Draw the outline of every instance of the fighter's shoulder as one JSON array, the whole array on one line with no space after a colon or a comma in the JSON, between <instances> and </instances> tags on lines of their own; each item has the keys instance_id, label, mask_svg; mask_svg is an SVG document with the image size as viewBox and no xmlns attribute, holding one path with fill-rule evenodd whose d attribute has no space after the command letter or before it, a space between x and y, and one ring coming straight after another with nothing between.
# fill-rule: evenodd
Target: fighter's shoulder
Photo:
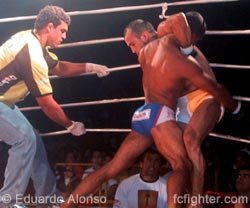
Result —
<instances>
[{"instance_id":1,"label":"fighter's shoulder","mask_svg":"<svg viewBox=\"0 0 250 208\"><path fill-rule=\"evenodd\" d=\"M174 35L170 34L164 36L151 41L146 45L145 45L143 49L144 51L151 50L154 48L156 48L160 45L163 44L167 44L175 40L175 39Z\"/></svg>"},{"instance_id":2,"label":"fighter's shoulder","mask_svg":"<svg viewBox=\"0 0 250 208\"><path fill-rule=\"evenodd\" d=\"M173 34L169 34L164 36L160 38L159 37L159 41L158 44L163 46L165 48L175 47L179 45L179 44L176 38Z\"/></svg>"},{"instance_id":3,"label":"fighter's shoulder","mask_svg":"<svg viewBox=\"0 0 250 208\"><path fill-rule=\"evenodd\" d=\"M151 53L153 52L158 44L159 40L157 39L155 40L153 40L146 44L140 51L140 55L139 57L146 54Z\"/></svg>"},{"instance_id":4,"label":"fighter's shoulder","mask_svg":"<svg viewBox=\"0 0 250 208\"><path fill-rule=\"evenodd\" d=\"M159 38L158 38L150 42L145 46L141 49L139 57L139 59L144 56L150 56L150 54L154 54L157 50L162 49L170 48L177 45L177 41L174 35L170 34L163 37Z\"/></svg>"},{"instance_id":5,"label":"fighter's shoulder","mask_svg":"<svg viewBox=\"0 0 250 208\"><path fill-rule=\"evenodd\" d=\"M175 35L171 33L172 34L168 34L160 38L159 38L161 42L167 42L172 41L176 41L176 39Z\"/></svg>"}]
</instances>

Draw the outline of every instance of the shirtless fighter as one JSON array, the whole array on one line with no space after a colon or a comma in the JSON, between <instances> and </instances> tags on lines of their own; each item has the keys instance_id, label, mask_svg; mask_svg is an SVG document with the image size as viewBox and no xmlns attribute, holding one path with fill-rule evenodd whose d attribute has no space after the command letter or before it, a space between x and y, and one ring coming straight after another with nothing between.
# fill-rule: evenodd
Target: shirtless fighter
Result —
<instances>
[{"instance_id":1,"label":"shirtless fighter","mask_svg":"<svg viewBox=\"0 0 250 208\"><path fill-rule=\"evenodd\" d=\"M202 71L199 66L192 57L187 57L180 52L178 43L175 37L171 34L158 39L156 32L151 24L142 20L135 20L128 25L125 30L125 42L137 56L143 70L143 84L145 96L145 104L135 112L132 121L132 130L125 139L112 161L97 171L89 175L74 191L69 199L60 207L67 207L74 202L72 198L76 199L81 195L85 195L89 193L106 180L115 176L125 169L150 145L155 142L159 150L166 158L170 163L173 168L173 172L168 181L168 206L172 208L180 206L174 201L174 196L182 195L188 179L191 167L191 163L188 158L182 137L182 130L175 120L175 113L178 97L181 96L185 89L185 85L188 80L197 86L210 93L226 107L231 110L235 110L236 104L225 88L217 83L204 73Z\"/></svg>"},{"instance_id":2,"label":"shirtless fighter","mask_svg":"<svg viewBox=\"0 0 250 208\"><path fill-rule=\"evenodd\" d=\"M201 90L197 90L194 86L189 85L184 93L185 95L178 99L178 103L179 113L177 113L177 121L183 125L183 123L187 125L184 130L183 137L187 153L192 163L191 179L192 183L192 196L197 196L197 197L203 193L205 167L205 163L201 149L201 145L204 139L214 127L217 122L222 118L224 111L223 107L219 106L217 100L207 93ZM215 80L214 74L205 57L199 49L193 45L202 39L206 30L206 24L201 14L193 11L185 13L180 13L170 16L167 20L160 23L157 28L158 38L173 32L181 45L181 49L184 53L188 51L187 55L191 54L201 66L202 70L209 74L211 78ZM240 103L238 103L237 111L233 112L235 115L240 109ZM189 29L189 28L191 28L192 34ZM179 27L175 26L179 24ZM184 29L182 31L180 27Z\"/></svg>"},{"instance_id":3,"label":"shirtless fighter","mask_svg":"<svg viewBox=\"0 0 250 208\"><path fill-rule=\"evenodd\" d=\"M183 139L188 156L192 163L191 176L191 195L198 197L203 194L205 167L205 161L201 149L201 145L204 139L214 127L218 121L223 115L224 111L216 99L206 92L192 85L188 84L187 89L183 93L185 95L178 99L177 121L179 122L184 129L183 134ZM171 16L166 20L160 23L157 29L158 37L162 37L167 34L174 33L181 47L181 51L187 55L192 55L201 66L202 70L206 72L211 78L215 80L214 74L205 57L199 49L193 45L200 41L204 35L206 30L206 24L202 16L197 12L190 12L184 13L179 13ZM179 28L175 26L179 24ZM191 32L189 28L193 31Z\"/></svg>"}]
</instances>

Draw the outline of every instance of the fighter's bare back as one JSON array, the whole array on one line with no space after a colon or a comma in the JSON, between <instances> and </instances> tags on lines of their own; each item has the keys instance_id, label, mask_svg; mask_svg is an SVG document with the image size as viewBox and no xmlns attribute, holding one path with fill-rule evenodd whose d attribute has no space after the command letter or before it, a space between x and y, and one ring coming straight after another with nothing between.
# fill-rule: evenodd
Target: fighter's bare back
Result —
<instances>
[{"instance_id":1,"label":"fighter's bare back","mask_svg":"<svg viewBox=\"0 0 250 208\"><path fill-rule=\"evenodd\" d=\"M178 98L187 90L186 88L188 81L185 76L189 67L195 67L199 69L198 65L191 63L185 55L181 54L179 50L177 41L173 35L168 35L161 38L152 41L142 48L139 54L138 59L143 71L143 84L144 92L146 99L146 103L160 103L166 105L174 110L175 110Z\"/></svg>"}]
</instances>

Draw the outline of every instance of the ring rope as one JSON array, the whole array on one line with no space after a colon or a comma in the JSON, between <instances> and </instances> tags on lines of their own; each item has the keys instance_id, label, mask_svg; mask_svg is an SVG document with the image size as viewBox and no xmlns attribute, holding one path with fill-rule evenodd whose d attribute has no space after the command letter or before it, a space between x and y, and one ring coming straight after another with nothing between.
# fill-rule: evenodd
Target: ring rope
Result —
<instances>
[{"instance_id":1,"label":"ring rope","mask_svg":"<svg viewBox=\"0 0 250 208\"><path fill-rule=\"evenodd\" d=\"M235 137L230 135L226 135L215 133L209 133L209 136L213 137L220 138L228 140L235 141L239 142L248 143L250 144L250 140L241 138L239 137ZM121 129L109 128L107 129L86 129L86 132L129 132L132 130L130 129ZM59 135L63 134L67 134L71 133L67 130L61 130L63 131L59 131L44 133L39 134L44 137L51 136Z\"/></svg>"},{"instance_id":2,"label":"ring rope","mask_svg":"<svg viewBox=\"0 0 250 208\"><path fill-rule=\"evenodd\" d=\"M250 65L242 65L228 64L214 63L210 63L210 66L216 68L231 68L246 69L250 69ZM129 69L140 68L140 64L135 64L131 65L126 65L117 67L109 68L107 71L111 72L123 70ZM80 76L91 75L96 74L93 72L87 72L89 73L84 73L76 76L78 77ZM50 79L52 79L63 78L55 75L51 75L50 77L49 75Z\"/></svg>"},{"instance_id":3,"label":"ring rope","mask_svg":"<svg viewBox=\"0 0 250 208\"><path fill-rule=\"evenodd\" d=\"M237 96L233 96L234 99L236 100L243 101L250 102L250 98L248 97Z\"/></svg>"},{"instance_id":4,"label":"ring rope","mask_svg":"<svg viewBox=\"0 0 250 208\"><path fill-rule=\"evenodd\" d=\"M113 128L103 129L91 129L87 128L86 131L89 132L129 132L132 130L130 129L117 129ZM40 135L45 137L48 136L53 136L65 134L69 134L70 132L67 130L63 130L59 131L44 133L40 133Z\"/></svg>"},{"instance_id":5,"label":"ring rope","mask_svg":"<svg viewBox=\"0 0 250 208\"><path fill-rule=\"evenodd\" d=\"M225 135L216 133L209 133L209 136L216 137L216 138L220 138L228 140L241 142L248 143L250 144L250 140L249 139L245 139L238 137L234 137L229 135Z\"/></svg>"},{"instance_id":6,"label":"ring rope","mask_svg":"<svg viewBox=\"0 0 250 208\"><path fill-rule=\"evenodd\" d=\"M192 0L190 1L184 1L169 3L165 2L165 3L152 4L137 6L130 6L111 8L103 9L84 11L79 11L69 12L68 14L73 16L76 15L96 14L108 13L115 12L127 11L140 10L156 8L162 7L160 8L165 8L167 3L167 6L179 6L183 5L200 4L215 3L226 2L230 2L241 1L239 0L198 0Z\"/></svg>"},{"instance_id":7,"label":"ring rope","mask_svg":"<svg viewBox=\"0 0 250 208\"><path fill-rule=\"evenodd\" d=\"M250 69L250 65L242 65L228 64L214 63L210 63L210 66L216 68L231 68L246 69ZM135 64L131 65L126 65L117 67L109 68L107 71L111 72L123 70L129 69L140 68L140 64ZM96 74L93 72L87 72L89 73L84 73L76 76L78 77L80 76L91 75ZM54 75L49 75L50 79L52 79L63 78L55 75Z\"/></svg>"},{"instance_id":8,"label":"ring rope","mask_svg":"<svg viewBox=\"0 0 250 208\"><path fill-rule=\"evenodd\" d=\"M76 42L68 43L61 44L58 48L65 48L77 46L91 45L105 43L117 42L124 41L124 38L122 37L116 37L112 38L96 39L93 40L81 41ZM246 35L250 34L250 29L246 29L244 30L208 30L206 31L206 35Z\"/></svg>"},{"instance_id":9,"label":"ring rope","mask_svg":"<svg viewBox=\"0 0 250 208\"><path fill-rule=\"evenodd\" d=\"M86 102L79 103L63 104L60 106L64 107L68 107L77 106L82 105L80 106L87 105L94 105L98 104L115 103L119 102L136 101L141 101L145 99L145 97L140 97L136 98L127 98L119 99L105 100ZM241 142L248 143L250 143L250 141L249 140L237 137L233 137L233 136L214 133L213 133L208 134L213 137L223 138L223 139ZM110 128L108 129L86 129L87 132L129 132L132 130L130 129L120 129ZM44 137L51 136L53 136L65 134L69 134L69 131L67 130L61 130L63 131L59 131L44 133L39 134ZM233 96L235 100L236 99L246 101L250 101L250 98L248 98L237 96ZM40 107L28 107L24 108L20 108L20 110L29 110L40 109Z\"/></svg>"},{"instance_id":10,"label":"ring rope","mask_svg":"<svg viewBox=\"0 0 250 208\"><path fill-rule=\"evenodd\" d=\"M66 108L64 107L69 107L84 106L104 104L111 103L115 103L128 102L145 100L145 97L137 97L133 98L129 98L113 99L108 99L96 101L82 102L72 103L64 104L60 104L60 106ZM32 106L30 107L24 107L19 109L22 111L38 110L42 108L39 106Z\"/></svg>"},{"instance_id":11,"label":"ring rope","mask_svg":"<svg viewBox=\"0 0 250 208\"><path fill-rule=\"evenodd\" d=\"M250 34L250 30L248 29L244 30L208 30L204 33L207 35L246 35Z\"/></svg>"},{"instance_id":12,"label":"ring rope","mask_svg":"<svg viewBox=\"0 0 250 208\"><path fill-rule=\"evenodd\" d=\"M211 68L212 67L221 68L233 68L246 69L250 69L250 65L242 65L228 64L213 63L210 63Z\"/></svg>"},{"instance_id":13,"label":"ring rope","mask_svg":"<svg viewBox=\"0 0 250 208\"><path fill-rule=\"evenodd\" d=\"M107 71L111 72L123 70L128 69L140 68L140 65L138 64L132 64L134 65L129 65L121 66L117 67L109 68ZM85 73L78 75L77 76L77 77L82 76L89 75L93 74L92 75L96 73L93 72L85 72ZM54 75L48 77L51 79L61 78L61 77Z\"/></svg>"},{"instance_id":14,"label":"ring rope","mask_svg":"<svg viewBox=\"0 0 250 208\"><path fill-rule=\"evenodd\" d=\"M122 37L114 37L116 38L111 38L99 39L93 40L83 41L68 43L61 44L61 45L57 47L59 48L65 48L78 46L91 45L104 43L119 42L124 40L124 38Z\"/></svg>"},{"instance_id":15,"label":"ring rope","mask_svg":"<svg viewBox=\"0 0 250 208\"><path fill-rule=\"evenodd\" d=\"M137 6L130 6L111 8L102 9L83 11L75 11L69 12L67 13L71 16L80 15L99 14L115 12L127 11L138 10L149 9L161 7L164 7L166 3L161 3L157 4L152 4ZM196 4L215 3L226 2L230 2L241 1L239 0L193 0L191 1L185 1L169 3L166 5L171 6L176 6L185 5ZM35 19L36 17L36 15L31 15L33 16L23 16L6 18L2 18L0 19L0 23L12 22L15 21L28 20Z\"/></svg>"},{"instance_id":16,"label":"ring rope","mask_svg":"<svg viewBox=\"0 0 250 208\"><path fill-rule=\"evenodd\" d=\"M131 98L113 99L109 99L96 101L82 102L65 104L61 104L61 107L70 107L81 106L92 105L101 104L114 103L132 101L136 101L145 99L145 97L139 97L135 98ZM218 67L229 68L233 68L250 69L250 66L242 65L232 65L226 64L210 63L211 67ZM109 69L108 71L112 72L122 70L129 69L138 68L141 66L138 64L133 64L135 65L130 65L115 67ZM22 111L36 110L41 109L40 106L33 106L29 107L25 107L19 109ZM246 101L250 102L250 98L246 97L237 96L233 96L233 98L237 100ZM82 76L91 74L95 74L93 73L86 73L77 76ZM59 78L61 77L55 76L50 76L51 79Z\"/></svg>"},{"instance_id":17,"label":"ring rope","mask_svg":"<svg viewBox=\"0 0 250 208\"><path fill-rule=\"evenodd\" d=\"M64 108L69 107L87 106L92 105L108 104L113 103L129 102L138 101L144 101L145 99L145 97L135 97L133 98L129 98L111 99L100 100L94 101L82 102L70 103L64 104L60 104L60 106ZM31 106L29 107L21 107L20 110L23 111L39 110L42 108L39 106ZM250 98L246 97L238 96L234 96L232 97L236 100L250 102Z\"/></svg>"}]
</instances>

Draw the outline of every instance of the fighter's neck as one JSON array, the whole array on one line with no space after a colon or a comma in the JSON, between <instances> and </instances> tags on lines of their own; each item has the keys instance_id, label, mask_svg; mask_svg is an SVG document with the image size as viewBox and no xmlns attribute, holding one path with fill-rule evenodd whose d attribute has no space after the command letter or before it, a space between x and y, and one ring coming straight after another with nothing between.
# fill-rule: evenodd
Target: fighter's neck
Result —
<instances>
[{"instance_id":1,"label":"fighter's neck","mask_svg":"<svg viewBox=\"0 0 250 208\"><path fill-rule=\"evenodd\" d=\"M151 42L157 39L158 38L157 34L151 36L150 37L146 43L145 41L145 45L140 49L139 54L141 53L141 52L145 47L146 46Z\"/></svg>"}]
</instances>

